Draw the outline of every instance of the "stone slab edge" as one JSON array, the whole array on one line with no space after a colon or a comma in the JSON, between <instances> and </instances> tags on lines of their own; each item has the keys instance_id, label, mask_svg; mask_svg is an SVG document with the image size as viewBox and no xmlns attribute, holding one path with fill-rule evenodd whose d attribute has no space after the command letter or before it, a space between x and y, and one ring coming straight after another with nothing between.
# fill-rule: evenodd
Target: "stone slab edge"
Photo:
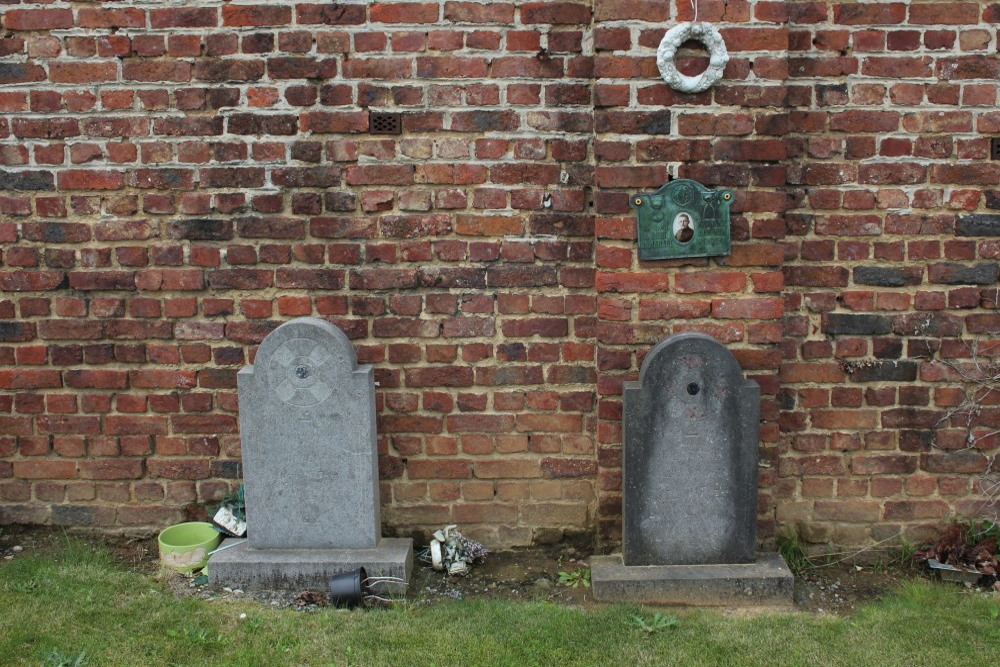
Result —
<instances>
[{"instance_id":1,"label":"stone slab edge","mask_svg":"<svg viewBox=\"0 0 1000 667\"><path fill-rule=\"evenodd\" d=\"M748 564L624 566L621 554L591 557L592 590L595 600L606 601L674 605L713 606L792 606L794 576L781 556L776 553L758 553L756 562Z\"/></svg>"},{"instance_id":2,"label":"stone slab edge","mask_svg":"<svg viewBox=\"0 0 1000 667\"><path fill-rule=\"evenodd\" d=\"M328 579L336 574L364 567L369 576L388 576L397 577L409 582L413 566L413 553L412 538L383 538L375 549L276 549L256 550L247 548L246 542L213 554L209 562L209 584L218 587L239 588L245 590L303 590L328 591ZM381 590L397 594L405 593L405 587L392 588L384 586ZM221 546L226 546L232 540L225 540Z\"/></svg>"}]
</instances>

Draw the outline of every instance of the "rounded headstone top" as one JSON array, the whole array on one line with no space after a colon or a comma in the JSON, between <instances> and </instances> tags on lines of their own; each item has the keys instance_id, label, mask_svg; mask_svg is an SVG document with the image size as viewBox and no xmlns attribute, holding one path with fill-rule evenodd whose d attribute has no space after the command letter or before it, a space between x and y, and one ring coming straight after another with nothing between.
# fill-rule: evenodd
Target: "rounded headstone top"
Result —
<instances>
[{"instance_id":1,"label":"rounded headstone top","mask_svg":"<svg viewBox=\"0 0 1000 667\"><path fill-rule=\"evenodd\" d=\"M255 372L279 400L292 406L307 407L323 402L333 394L346 378L357 370L356 353L347 336L336 326L320 318L306 317L286 322L267 336L261 344L254 362Z\"/></svg>"},{"instance_id":2,"label":"rounded headstone top","mask_svg":"<svg viewBox=\"0 0 1000 667\"><path fill-rule=\"evenodd\" d=\"M682 355L695 355L704 357L713 361L712 365L727 374L732 374L742 378L743 374L741 367L730 351L713 337L706 334L695 332L686 332L671 335L656 345L646 356L641 366L639 380L641 384L645 383L647 374L651 372L655 374L659 368Z\"/></svg>"}]
</instances>

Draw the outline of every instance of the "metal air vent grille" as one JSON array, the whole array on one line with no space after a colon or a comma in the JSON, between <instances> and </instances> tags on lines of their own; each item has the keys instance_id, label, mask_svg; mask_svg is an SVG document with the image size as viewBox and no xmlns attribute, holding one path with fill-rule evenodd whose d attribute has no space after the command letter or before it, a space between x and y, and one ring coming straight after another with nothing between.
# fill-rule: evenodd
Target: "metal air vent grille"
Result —
<instances>
[{"instance_id":1,"label":"metal air vent grille","mask_svg":"<svg viewBox=\"0 0 1000 667\"><path fill-rule=\"evenodd\" d=\"M392 135L399 135L402 131L402 118L400 113L386 112L370 112L369 117L369 134Z\"/></svg>"}]
</instances>

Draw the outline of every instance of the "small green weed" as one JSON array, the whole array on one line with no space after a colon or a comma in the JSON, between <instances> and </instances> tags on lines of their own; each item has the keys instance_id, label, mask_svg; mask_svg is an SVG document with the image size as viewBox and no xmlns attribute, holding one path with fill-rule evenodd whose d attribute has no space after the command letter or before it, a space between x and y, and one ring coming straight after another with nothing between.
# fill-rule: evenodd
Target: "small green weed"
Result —
<instances>
[{"instance_id":1,"label":"small green weed","mask_svg":"<svg viewBox=\"0 0 1000 667\"><path fill-rule=\"evenodd\" d=\"M978 543L991 538L1000 542L1000 524L988 520L984 520L977 526L974 520L968 518L967 523L967 543Z\"/></svg>"},{"instance_id":2,"label":"small green weed","mask_svg":"<svg viewBox=\"0 0 1000 667\"><path fill-rule=\"evenodd\" d=\"M6 583L6 587L10 592L22 594L33 593L39 589L41 585L40 579L34 578L28 578L26 579L14 580Z\"/></svg>"},{"instance_id":3,"label":"small green weed","mask_svg":"<svg viewBox=\"0 0 1000 667\"><path fill-rule=\"evenodd\" d=\"M572 571L559 571L559 582L573 588L577 588L581 586L585 588L590 588L591 582L591 569L588 567L581 567Z\"/></svg>"},{"instance_id":4,"label":"small green weed","mask_svg":"<svg viewBox=\"0 0 1000 667\"><path fill-rule=\"evenodd\" d=\"M79 667L87 663L87 656L85 652L81 652L76 654L67 654L58 648L54 648L46 655L41 667Z\"/></svg>"},{"instance_id":5,"label":"small green weed","mask_svg":"<svg viewBox=\"0 0 1000 667\"><path fill-rule=\"evenodd\" d=\"M222 641L222 636L207 629L193 626L187 626L181 630L167 630L165 635L177 639L183 639L194 644L203 645L208 645Z\"/></svg>"},{"instance_id":6,"label":"small green weed","mask_svg":"<svg viewBox=\"0 0 1000 667\"><path fill-rule=\"evenodd\" d=\"M634 615L631 617L635 625L648 634L653 634L663 630L668 630L676 628L680 625L680 620L673 616L657 612L647 619L639 615Z\"/></svg>"},{"instance_id":7,"label":"small green weed","mask_svg":"<svg viewBox=\"0 0 1000 667\"><path fill-rule=\"evenodd\" d=\"M243 613L241 616L241 626L247 633L255 633L263 627L263 618L257 614L248 615Z\"/></svg>"},{"instance_id":8,"label":"small green weed","mask_svg":"<svg viewBox=\"0 0 1000 667\"><path fill-rule=\"evenodd\" d=\"M788 530L778 538L778 551L794 574L799 574L806 569L810 568L813 564L807 555L797 533L793 530Z\"/></svg>"},{"instance_id":9,"label":"small green weed","mask_svg":"<svg viewBox=\"0 0 1000 667\"><path fill-rule=\"evenodd\" d=\"M897 562L900 567L909 567L913 565L914 556L917 550L917 546L901 534L899 540L898 553L898 558Z\"/></svg>"}]
</instances>

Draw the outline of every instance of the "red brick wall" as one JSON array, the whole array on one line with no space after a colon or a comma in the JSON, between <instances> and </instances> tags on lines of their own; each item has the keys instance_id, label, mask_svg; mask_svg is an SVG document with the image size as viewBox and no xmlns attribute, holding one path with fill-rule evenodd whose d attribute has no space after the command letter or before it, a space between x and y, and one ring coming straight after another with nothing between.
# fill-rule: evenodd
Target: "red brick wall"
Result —
<instances>
[{"instance_id":1,"label":"red brick wall","mask_svg":"<svg viewBox=\"0 0 1000 667\"><path fill-rule=\"evenodd\" d=\"M718 25L732 55L723 82L697 96L671 92L656 71L655 50L667 26L692 17L690 2L624 2L200 3L196 6L7 2L0 14L0 521L145 528L196 515L240 479L235 374L270 330L290 317L316 314L342 326L377 373L384 518L390 532L406 534L453 521L492 544L516 545L594 531L608 545L620 538L621 384L635 378L644 353L670 332L702 330L727 343L762 389L761 536L790 526L815 543L860 544L981 510L979 480L994 463L999 438L982 436L1000 424L995 395L976 418L971 449L960 416L948 417L964 386L939 359L970 363L968 342L997 332L998 166L988 160L990 132L1000 132L996 104L998 3L699 1L699 18ZM656 189L672 176L735 189L732 256L705 260L638 262L628 194ZM369 110L402 112L402 136L369 135ZM694 52L681 69L704 66Z\"/></svg>"},{"instance_id":2,"label":"red brick wall","mask_svg":"<svg viewBox=\"0 0 1000 667\"><path fill-rule=\"evenodd\" d=\"M991 341L1000 329L997 304L1000 163L989 161L989 137L997 132L997 32L1000 4L993 2L916 2L789 3L789 154L795 161L788 178L792 207L786 217L783 363L780 371L781 451L774 494L780 524L797 522L811 541L857 544L870 540L890 540L901 529L917 539L955 514L997 516L997 508L983 503L983 475L1000 473L996 429L1000 422L995 392L981 400L983 410L966 427L968 414L951 414L969 387L948 364L976 375L969 358L976 340Z\"/></svg>"}]
</instances>

